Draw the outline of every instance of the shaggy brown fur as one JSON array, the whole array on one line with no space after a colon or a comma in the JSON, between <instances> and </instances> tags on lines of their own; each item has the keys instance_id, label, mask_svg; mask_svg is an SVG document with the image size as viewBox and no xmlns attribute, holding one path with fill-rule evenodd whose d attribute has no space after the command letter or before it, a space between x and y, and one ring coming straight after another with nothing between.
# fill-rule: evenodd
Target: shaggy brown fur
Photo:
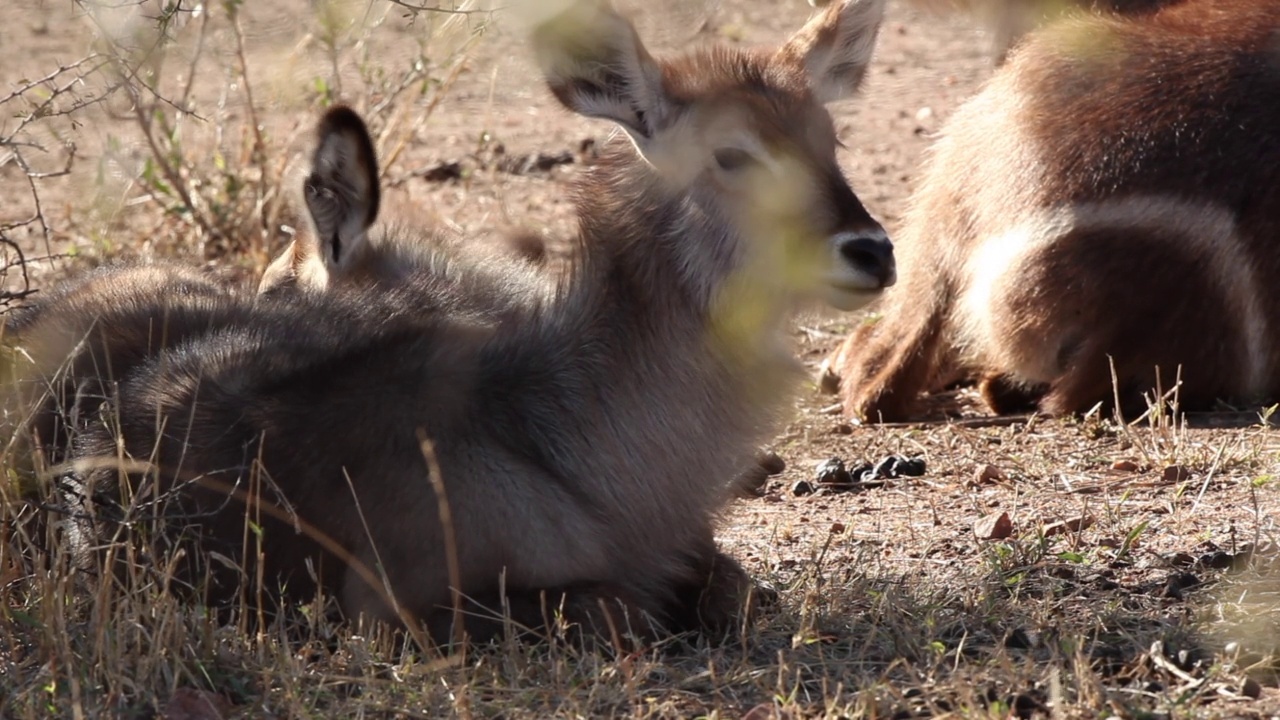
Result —
<instances>
[{"instance_id":1,"label":"shaggy brown fur","mask_svg":"<svg viewBox=\"0 0 1280 720\"><path fill-rule=\"evenodd\" d=\"M863 420L908 418L918 395L966 374L984 376L984 394L997 412L1031 402L1050 414L1082 411L1112 398L1110 361L1114 359L1122 404L1143 407L1142 394L1158 384L1169 390L1181 366L1183 408L1205 408L1219 398L1248 402L1277 396L1280 346L1275 339L1280 317L1280 258L1275 245L1280 236L1280 5L1262 0L1189 0L1150 15L1131 19L1083 16L1058 22L1034 34L980 94L955 113L932 150L899 239L902 282L885 296L882 318L855 331L829 362L842 379L845 412Z\"/></svg>"},{"instance_id":2,"label":"shaggy brown fur","mask_svg":"<svg viewBox=\"0 0 1280 720\"><path fill-rule=\"evenodd\" d=\"M68 486L85 519L69 529L86 553L126 521L167 518L157 551L198 540L175 565L176 581L200 587L215 601L234 596L245 578L263 577L267 594L307 598L318 585L335 593L347 613L424 620L437 638L449 633L451 586L492 613L504 596L517 622L542 624L544 591L596 626L620 619L612 612L594 613L601 598L676 630L695 626L721 633L733 625L751 584L736 563L716 550L713 525L730 492L727 475L773 430L786 407L796 366L780 337L784 319L797 303L814 294L848 309L865 303L895 280L892 246L849 189L835 160L835 132L823 103L852 93L868 63L883 10L880 0L851 0L820 15L777 52L717 46L660 62L649 56L629 23L603 3L585 0L535 26L535 48L553 94L576 112L618 122L626 132L577 183L579 235L573 264L548 292L512 280L510 265L485 263L418 233L405 240L427 248L428 262L412 263L401 281L387 285L342 284L322 293L284 293L266 310L162 354L122 384L114 409L77 444ZM141 468L96 468L117 455L117 437ZM136 492L122 503L121 478ZM358 200L350 217L370 217Z\"/></svg>"},{"instance_id":3,"label":"shaggy brown fur","mask_svg":"<svg viewBox=\"0 0 1280 720\"><path fill-rule=\"evenodd\" d=\"M43 463L58 463L73 434L112 394L112 388L151 357L221 325L246 318L251 306L233 298L234 282L175 262L157 262L143 265L117 264L103 266L36 296L32 302L8 314L4 328L11 376L5 378L5 398L9 403L7 437L30 447L14 456L23 457L39 451Z\"/></svg>"}]
</instances>

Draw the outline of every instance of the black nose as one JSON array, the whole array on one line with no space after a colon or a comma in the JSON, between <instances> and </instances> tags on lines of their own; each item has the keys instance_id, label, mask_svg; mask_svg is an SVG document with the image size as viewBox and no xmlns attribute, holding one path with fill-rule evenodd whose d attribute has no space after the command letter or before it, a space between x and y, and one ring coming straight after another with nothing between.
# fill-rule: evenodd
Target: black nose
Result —
<instances>
[{"instance_id":1,"label":"black nose","mask_svg":"<svg viewBox=\"0 0 1280 720\"><path fill-rule=\"evenodd\" d=\"M873 235L861 234L852 234L839 238L837 247L840 256L850 264L853 268L874 278L882 288L893 285L896 280L896 266L892 243L881 232Z\"/></svg>"}]
</instances>

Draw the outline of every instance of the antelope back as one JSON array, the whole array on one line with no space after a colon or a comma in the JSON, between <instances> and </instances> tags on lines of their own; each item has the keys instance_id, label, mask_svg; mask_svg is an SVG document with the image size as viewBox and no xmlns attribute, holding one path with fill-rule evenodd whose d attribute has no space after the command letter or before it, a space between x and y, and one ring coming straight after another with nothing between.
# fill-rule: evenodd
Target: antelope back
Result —
<instances>
[{"instance_id":1,"label":"antelope back","mask_svg":"<svg viewBox=\"0 0 1280 720\"><path fill-rule=\"evenodd\" d=\"M1067 14L1083 11L1138 16L1156 11L1160 8L1184 0L908 0L909 4L937 12L958 12L973 16L990 36L992 56L998 66L1003 63L1011 51L1027 33ZM812 6L825 6L828 0L808 0Z\"/></svg>"},{"instance_id":2,"label":"antelope back","mask_svg":"<svg viewBox=\"0 0 1280 720\"><path fill-rule=\"evenodd\" d=\"M1188 0L1135 16L1075 15L1034 31L980 93L949 119L928 160L903 228L900 248L904 280L879 325L843 347L845 409L852 415L898 419L907 413L912 395L934 382L949 364L1004 376L1050 412L1082 411L1113 397L1110 364L1115 363L1123 403L1140 408L1157 381L1167 390L1182 371L1184 408L1207 407L1216 399L1254 400L1275 395L1280 364L1272 330L1280 321L1280 292L1267 279L1280 271L1275 243L1280 234L1280 85L1280 6L1264 0ZM899 360L888 360L894 343L912 349Z\"/></svg>"},{"instance_id":3,"label":"antelope back","mask_svg":"<svg viewBox=\"0 0 1280 720\"><path fill-rule=\"evenodd\" d=\"M59 459L71 440L70 433L92 418L99 405L111 396L114 385L125 380L136 368L168 348L176 347L215 328L247 316L249 307L244 298L236 297L230 284L201 270L173 262L156 262L144 265L128 264L107 265L53 287L7 318L4 333L11 357L12 385L6 388L6 397L17 403L11 416L20 420L11 430L46 450L46 462Z\"/></svg>"},{"instance_id":4,"label":"antelope back","mask_svg":"<svg viewBox=\"0 0 1280 720\"><path fill-rule=\"evenodd\" d=\"M435 230L431 222L415 213L401 212L394 222L375 229L382 201L379 188L379 170L374 143L363 119L348 106L338 105L325 112L318 124L310 171L303 184L303 196L307 212L307 226L265 270L257 291L263 296L295 291L312 292L323 291L334 283L394 285L403 282L416 271L437 261L441 246L463 247L463 239ZM532 233L519 233L496 243L467 243L467 252L509 265L514 260L531 267L541 267L546 259L545 240ZM514 273L526 269L516 266Z\"/></svg>"}]
</instances>

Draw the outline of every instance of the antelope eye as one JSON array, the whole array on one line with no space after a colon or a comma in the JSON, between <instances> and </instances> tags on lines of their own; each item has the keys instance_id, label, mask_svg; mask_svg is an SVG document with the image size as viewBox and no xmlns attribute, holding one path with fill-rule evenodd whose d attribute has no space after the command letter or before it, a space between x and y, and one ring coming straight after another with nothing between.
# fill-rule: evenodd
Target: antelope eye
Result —
<instances>
[{"instance_id":1,"label":"antelope eye","mask_svg":"<svg viewBox=\"0 0 1280 720\"><path fill-rule=\"evenodd\" d=\"M713 156L717 164L722 170L729 171L737 171L755 163L755 158L748 152L738 148L728 147L718 149L713 152Z\"/></svg>"}]
</instances>

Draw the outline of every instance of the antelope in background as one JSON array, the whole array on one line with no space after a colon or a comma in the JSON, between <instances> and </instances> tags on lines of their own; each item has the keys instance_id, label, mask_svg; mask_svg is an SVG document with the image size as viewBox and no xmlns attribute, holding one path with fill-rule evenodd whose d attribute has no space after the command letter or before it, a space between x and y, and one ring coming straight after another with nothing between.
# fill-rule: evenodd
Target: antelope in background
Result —
<instances>
[{"instance_id":1,"label":"antelope in background","mask_svg":"<svg viewBox=\"0 0 1280 720\"><path fill-rule=\"evenodd\" d=\"M844 411L856 419L895 421L909 417L919 395L963 376L980 376L983 397L996 413L1033 406L1052 414L1080 412L1113 399L1112 360L1121 405L1142 408L1144 391L1173 385L1181 367L1180 405L1185 409L1209 408L1218 398L1247 403L1276 397L1280 364L1280 284L1280 139L1280 5L1266 0L1189 0L1140 17L1077 15L1032 33L983 89L947 122L923 170L897 243L902 279L885 297L881 318L857 328L828 361L841 382Z\"/></svg>"},{"instance_id":2,"label":"antelope in background","mask_svg":"<svg viewBox=\"0 0 1280 720\"><path fill-rule=\"evenodd\" d=\"M1065 14L1082 10L1103 13L1113 13L1136 16L1153 12L1164 6L1184 0L906 0L909 4L935 11L964 13L973 16L991 37L991 53L996 65L1003 64L1011 51L1027 33ZM831 0L807 0L812 7L825 7Z\"/></svg>"},{"instance_id":3,"label":"antelope in background","mask_svg":"<svg viewBox=\"0 0 1280 720\"><path fill-rule=\"evenodd\" d=\"M670 631L697 627L716 633L731 627L752 587L741 568L715 548L714 524L731 491L725 475L777 428L799 370L780 334L792 308L815 295L844 310L861 307L895 281L893 246L848 186L835 158L836 136L824 103L851 95L863 79L882 17L883 0L849 0L828 8L775 51L715 46L660 60L649 54L631 24L605 3L583 0L534 25L537 60L555 97L571 111L616 122L625 132L577 182L578 248L550 293L511 292L507 266L491 266L443 246L391 285L341 284L322 292L283 293L270 311L206 334L143 366L121 385L114 408L76 442L66 497L84 511L68 532L86 556L124 520L166 511L181 525L162 537L173 543L202 542L175 565L179 581L202 586L212 601L229 598L246 576L305 599L319 586L333 592L348 615L425 620L434 637L447 636L463 597L468 611L493 612L506 604L515 623L539 627L562 596L567 618L615 626L596 600L617 600L635 622L642 613ZM337 171L350 188L331 228L364 228L374 213L377 186ZM119 503L122 475L146 502ZM358 157L348 134L337 134L338 158ZM101 467L120 453L147 466ZM240 569L207 560L211 549L240 562ZM472 616L466 628L481 635L497 629ZM359 569L379 568L392 601L377 578ZM261 552L244 546L246 537L261 537ZM264 531L245 535L250 518Z\"/></svg>"}]
</instances>

